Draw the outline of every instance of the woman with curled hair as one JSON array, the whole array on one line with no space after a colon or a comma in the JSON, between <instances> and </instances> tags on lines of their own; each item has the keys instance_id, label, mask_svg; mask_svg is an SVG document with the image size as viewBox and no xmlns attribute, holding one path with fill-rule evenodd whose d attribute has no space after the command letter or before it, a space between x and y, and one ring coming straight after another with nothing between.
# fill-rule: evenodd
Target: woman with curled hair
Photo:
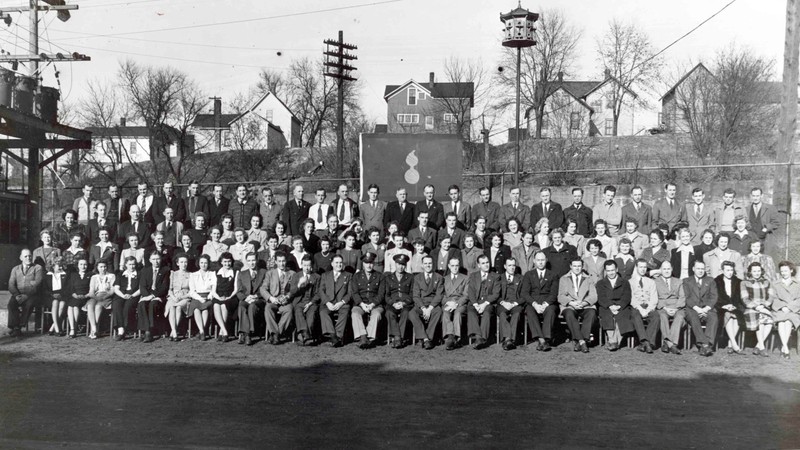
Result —
<instances>
[{"instance_id":1,"label":"woman with curled hair","mask_svg":"<svg viewBox=\"0 0 800 450\"><path fill-rule=\"evenodd\" d=\"M77 232L70 236L70 246L62 252L63 266L62 268L67 272L71 272L76 270L76 264L79 259L88 259L88 253L83 249L84 234Z\"/></svg>"},{"instance_id":2,"label":"woman with curled hair","mask_svg":"<svg viewBox=\"0 0 800 450\"><path fill-rule=\"evenodd\" d=\"M607 260L601 252L602 246L601 242L595 238L591 238L587 241L586 248L587 255L583 257L583 263L584 271L588 274L591 282L596 283L604 278L604 265Z\"/></svg>"},{"instance_id":3,"label":"woman with curled hair","mask_svg":"<svg viewBox=\"0 0 800 450\"><path fill-rule=\"evenodd\" d=\"M115 324L117 328L117 333L114 337L115 341L120 341L124 339L128 325L131 310L138 302L140 295L139 282L140 284L140 278L137 271L137 260L132 256L128 256L123 261L123 265L124 269L116 279L114 289L115 295L112 301L112 312Z\"/></svg>"},{"instance_id":4,"label":"woman with curled hair","mask_svg":"<svg viewBox=\"0 0 800 450\"><path fill-rule=\"evenodd\" d=\"M616 240L612 237L607 223L602 219L597 219L594 224L594 230L590 237L597 240L601 243L601 253L604 258L611 259L617 252L617 247Z\"/></svg>"},{"instance_id":5,"label":"woman with curled hair","mask_svg":"<svg viewBox=\"0 0 800 450\"><path fill-rule=\"evenodd\" d=\"M466 270L467 274L478 272L479 268L477 262L478 257L484 253L475 245L478 239L473 233L466 233L464 240L464 247L461 251L462 268Z\"/></svg>"},{"instance_id":6,"label":"woman with curled hair","mask_svg":"<svg viewBox=\"0 0 800 450\"><path fill-rule=\"evenodd\" d=\"M98 326L99 319L103 309L110 307L112 299L114 295L114 288L116 277L113 272L108 271L108 262L100 259L95 266L96 274L92 275L90 282L90 287L86 306L89 325L89 339L96 339L99 333Z\"/></svg>"},{"instance_id":7,"label":"woman with curled hair","mask_svg":"<svg viewBox=\"0 0 800 450\"><path fill-rule=\"evenodd\" d=\"M66 334L61 327L61 319L64 313L68 296L67 273L64 269L64 263L62 258L55 258L53 261L53 270L46 273L44 277L44 281L43 285L46 298L49 299L51 307L52 324L49 330L49 335L52 336L58 335L62 336Z\"/></svg>"},{"instance_id":8,"label":"woman with curled hair","mask_svg":"<svg viewBox=\"0 0 800 450\"><path fill-rule=\"evenodd\" d=\"M788 343L792 333L792 328L797 329L800 325L800 283L795 279L796 271L795 265L788 261L782 261L778 263L779 279L774 283L775 299L772 304L773 314L773 320L777 324L779 336L782 344L781 355L784 359L789 359L789 350Z\"/></svg>"},{"instance_id":9,"label":"woman with curled hair","mask_svg":"<svg viewBox=\"0 0 800 450\"><path fill-rule=\"evenodd\" d=\"M482 249L489 246L491 244L488 241L488 236L492 230L487 227L487 220L485 216L480 215L475 218L473 227L472 227L471 231L474 237L473 243L475 248Z\"/></svg>"},{"instance_id":10,"label":"woman with curled hair","mask_svg":"<svg viewBox=\"0 0 800 450\"><path fill-rule=\"evenodd\" d=\"M640 257L648 262L648 270L651 277L660 273L661 264L665 261L670 261L671 255L664 241L664 235L662 229L656 228L649 233L649 246L643 250Z\"/></svg>"},{"instance_id":11,"label":"woman with curled hair","mask_svg":"<svg viewBox=\"0 0 800 450\"><path fill-rule=\"evenodd\" d=\"M78 327L78 320L81 309L86 303L89 297L91 277L89 270L88 258L84 256L78 260L76 265L77 270L69 274L67 281L67 287L68 295L66 301L69 332L69 338L76 338L76 331Z\"/></svg>"},{"instance_id":12,"label":"woman with curled hair","mask_svg":"<svg viewBox=\"0 0 800 450\"><path fill-rule=\"evenodd\" d=\"M210 258L204 254L197 259L198 270L190 274L189 281L189 294L191 298L188 309L188 314L193 316L199 332L197 337L201 341L205 341L205 333L208 323L208 309L212 307L213 303L212 293L216 290L216 274L208 269L210 265Z\"/></svg>"},{"instance_id":13,"label":"woman with curled hair","mask_svg":"<svg viewBox=\"0 0 800 450\"><path fill-rule=\"evenodd\" d=\"M754 355L769 356L765 347L765 341L771 332L773 324L772 312L770 308L775 297L775 292L769 280L765 279L763 268L760 263L752 263L747 270L747 279L742 282L741 295L745 307L744 314L746 331L755 331L757 339L757 345L753 352Z\"/></svg>"},{"instance_id":14,"label":"woman with curled hair","mask_svg":"<svg viewBox=\"0 0 800 450\"><path fill-rule=\"evenodd\" d=\"M709 252L716 248L715 241L715 232L709 229L705 229L701 234L701 243L694 246L695 254L698 259L702 260L704 255Z\"/></svg>"},{"instance_id":15,"label":"woman with curled hair","mask_svg":"<svg viewBox=\"0 0 800 450\"><path fill-rule=\"evenodd\" d=\"M213 313L219 327L219 332L217 340L221 342L227 342L229 335L227 325L229 315L238 305L238 300L235 289L237 272L233 268L233 257L228 251L221 255L219 260L221 267L216 273L216 282L215 287L210 296L213 302Z\"/></svg>"},{"instance_id":16,"label":"woman with curled hair","mask_svg":"<svg viewBox=\"0 0 800 450\"><path fill-rule=\"evenodd\" d=\"M735 264L730 261L723 261L721 265L721 273L714 280L717 288L718 300L717 305L721 315L721 323L724 328L728 338L728 354L742 354L742 349L738 346L737 338L740 328L744 323L744 314L745 306L742 301L741 292L741 281L735 274Z\"/></svg>"},{"instance_id":17,"label":"woman with curled hair","mask_svg":"<svg viewBox=\"0 0 800 450\"><path fill-rule=\"evenodd\" d=\"M761 241L757 240L753 240L748 243L748 248L745 249L747 253L742 253L743 257L743 266L748 267L753 263L757 262L762 266L765 278L774 282L780 278L777 275L773 258L770 256L762 253L763 249L763 245Z\"/></svg>"},{"instance_id":18,"label":"woman with curled hair","mask_svg":"<svg viewBox=\"0 0 800 450\"><path fill-rule=\"evenodd\" d=\"M550 236L550 231L549 220L544 217L537 221L534 227L535 236L534 237L534 243L540 247L538 248L544 249L550 246L552 243ZM509 221L517 219L511 218Z\"/></svg>"},{"instance_id":19,"label":"woman with curled hair","mask_svg":"<svg viewBox=\"0 0 800 450\"><path fill-rule=\"evenodd\" d=\"M512 249L522 244L522 240L523 230L521 230L521 224L519 220L515 218L512 218L507 221L506 228L508 231L503 234L503 241L505 245ZM549 233L549 227L547 231ZM549 240L549 237L546 238Z\"/></svg>"},{"instance_id":20,"label":"woman with curled hair","mask_svg":"<svg viewBox=\"0 0 800 450\"><path fill-rule=\"evenodd\" d=\"M578 225L575 219L570 217L566 219L566 231L564 235L563 241L575 247L578 251L580 255L585 247L586 239L583 235L578 233Z\"/></svg>"},{"instance_id":21,"label":"woman with curled hair","mask_svg":"<svg viewBox=\"0 0 800 450\"><path fill-rule=\"evenodd\" d=\"M178 329L182 316L188 313L188 306L191 299L189 281L191 273L187 270L189 261L187 254L181 253L176 255L175 262L177 269L172 272L170 276L170 285L167 297L164 313L168 320L171 328L170 341L174 342L179 340L178 333Z\"/></svg>"},{"instance_id":22,"label":"woman with curled hair","mask_svg":"<svg viewBox=\"0 0 800 450\"><path fill-rule=\"evenodd\" d=\"M40 233L41 246L33 250L32 255L33 263L44 267L45 271L53 271L53 261L57 258L61 257L61 250L53 245L53 234L51 230L47 229L43 229Z\"/></svg>"}]
</instances>

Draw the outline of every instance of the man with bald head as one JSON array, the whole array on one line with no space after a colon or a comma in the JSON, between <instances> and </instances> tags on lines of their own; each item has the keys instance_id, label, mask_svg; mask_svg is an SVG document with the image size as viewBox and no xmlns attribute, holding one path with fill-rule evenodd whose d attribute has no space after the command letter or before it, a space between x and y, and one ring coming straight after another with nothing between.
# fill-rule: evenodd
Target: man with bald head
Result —
<instances>
[{"instance_id":1,"label":"man with bald head","mask_svg":"<svg viewBox=\"0 0 800 450\"><path fill-rule=\"evenodd\" d=\"M145 223L139 205L132 205L129 211L131 219L119 225L117 233L118 240L117 242L121 249L127 245L127 238L128 234L133 233L137 235L139 239L139 244L141 248L147 248L152 244L151 235L152 230L148 223Z\"/></svg>"},{"instance_id":2,"label":"man with bald head","mask_svg":"<svg viewBox=\"0 0 800 450\"><path fill-rule=\"evenodd\" d=\"M8 303L8 326L11 336L22 337L21 327L28 323L30 314L39 301L38 292L43 279L43 267L33 264L32 252L28 249L23 249L20 254L21 264L12 268L9 280L9 290L11 297Z\"/></svg>"}]
</instances>

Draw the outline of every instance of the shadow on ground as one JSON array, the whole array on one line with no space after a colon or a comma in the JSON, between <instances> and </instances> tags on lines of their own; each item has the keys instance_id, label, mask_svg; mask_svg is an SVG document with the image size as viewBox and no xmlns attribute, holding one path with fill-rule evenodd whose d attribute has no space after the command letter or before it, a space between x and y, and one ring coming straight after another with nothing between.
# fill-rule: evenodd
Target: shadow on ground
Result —
<instances>
[{"instance_id":1,"label":"shadow on ground","mask_svg":"<svg viewBox=\"0 0 800 450\"><path fill-rule=\"evenodd\" d=\"M23 361L15 357L0 358L0 447L39 448L65 442L70 447L101 447L115 445L126 447L167 447L352 448L441 446L451 447L659 447L663 448L710 447L763 448L796 447L800 442L800 386L764 377L705 375L693 379L555 376L451 372L445 373L390 371L374 364L323 364L302 368L280 368L176 365L49 363Z\"/></svg>"}]
</instances>

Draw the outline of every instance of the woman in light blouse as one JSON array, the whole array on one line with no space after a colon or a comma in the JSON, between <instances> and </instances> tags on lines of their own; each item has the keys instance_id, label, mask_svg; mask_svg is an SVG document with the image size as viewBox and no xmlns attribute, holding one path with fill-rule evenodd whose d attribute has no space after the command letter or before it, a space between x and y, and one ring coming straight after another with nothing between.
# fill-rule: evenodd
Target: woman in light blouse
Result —
<instances>
[{"instance_id":1,"label":"woman in light blouse","mask_svg":"<svg viewBox=\"0 0 800 450\"><path fill-rule=\"evenodd\" d=\"M216 227L212 227L209 231L210 240L202 247L202 254L209 256L210 265L209 270L215 271L221 267L220 262L221 255L228 251L228 246L220 241L221 237L221 230Z\"/></svg>"},{"instance_id":2,"label":"woman in light blouse","mask_svg":"<svg viewBox=\"0 0 800 450\"><path fill-rule=\"evenodd\" d=\"M586 245L586 249L587 255L582 258L584 270L589 276L593 283L597 283L604 278L604 265L606 258L601 254L602 244L597 238L590 238Z\"/></svg>"},{"instance_id":3,"label":"woman in light blouse","mask_svg":"<svg viewBox=\"0 0 800 450\"><path fill-rule=\"evenodd\" d=\"M132 257L135 259L136 265L137 270L140 269L144 266L144 255L145 251L143 248L139 248L139 237L134 233L129 233L127 236L128 247L124 249L120 252L120 256L119 260L124 261L128 257Z\"/></svg>"},{"instance_id":4,"label":"woman in light blouse","mask_svg":"<svg viewBox=\"0 0 800 450\"><path fill-rule=\"evenodd\" d=\"M101 261L105 262L107 267L112 271L117 271L119 267L119 260L118 258L120 254L117 244L110 242L110 234L108 228L102 226L98 231L98 242L91 247L89 254L89 267L95 267Z\"/></svg>"},{"instance_id":5,"label":"woman in light blouse","mask_svg":"<svg viewBox=\"0 0 800 450\"><path fill-rule=\"evenodd\" d=\"M189 282L191 274L187 271L188 263L188 256L183 253L176 255L175 262L177 269L171 273L170 280L170 285L167 297L164 314L168 319L171 328L170 341L174 342L178 340L178 326L183 315L187 312L189 303L191 299L190 292Z\"/></svg>"},{"instance_id":6,"label":"woman in light blouse","mask_svg":"<svg viewBox=\"0 0 800 450\"><path fill-rule=\"evenodd\" d=\"M49 229L45 229L40 232L40 238L43 245L33 250L32 255L33 263L44 267L45 271L52 271L53 267L52 264L54 260L62 255L61 250L52 245L52 233Z\"/></svg>"},{"instance_id":7,"label":"woman in light blouse","mask_svg":"<svg viewBox=\"0 0 800 450\"><path fill-rule=\"evenodd\" d=\"M191 298L189 305L189 315L193 315L199 331L198 338L201 341L205 341L205 333L208 322L208 309L212 307L213 303L211 295L216 289L216 273L208 270L210 265L210 258L205 254L198 257L198 271L190 274L189 281L189 294Z\"/></svg>"},{"instance_id":8,"label":"woman in light blouse","mask_svg":"<svg viewBox=\"0 0 800 450\"><path fill-rule=\"evenodd\" d=\"M137 304L140 295L139 284L140 281L137 270L137 261L133 256L129 256L124 259L124 269L120 276L116 278L114 289L115 295L112 301L112 312L117 330L117 334L113 337L117 341L124 340L131 309Z\"/></svg>"},{"instance_id":9,"label":"woman in light blouse","mask_svg":"<svg viewBox=\"0 0 800 450\"><path fill-rule=\"evenodd\" d=\"M95 268L97 272L90 280L90 288L88 296L89 299L86 305L89 324L89 339L96 339L98 334L98 321L103 309L108 308L111 304L111 300L114 294L115 274L107 272L108 264L106 261L101 260L96 263Z\"/></svg>"},{"instance_id":10,"label":"woman in light blouse","mask_svg":"<svg viewBox=\"0 0 800 450\"><path fill-rule=\"evenodd\" d=\"M250 219L250 223L251 227L247 231L248 236L247 241L251 243L257 243L257 249L263 249L267 244L267 232L261 229L261 216L257 213L252 215Z\"/></svg>"},{"instance_id":11,"label":"woman in light blouse","mask_svg":"<svg viewBox=\"0 0 800 450\"><path fill-rule=\"evenodd\" d=\"M234 268L239 270L244 266L246 255L251 252L255 252L253 244L246 242L247 235L245 230L238 226L234 231L235 243L229 246L229 251L232 255L234 259Z\"/></svg>"},{"instance_id":12,"label":"woman in light blouse","mask_svg":"<svg viewBox=\"0 0 800 450\"><path fill-rule=\"evenodd\" d=\"M543 217L537 221L534 227L534 243L542 249L544 249L550 246L552 242L550 236L549 220ZM515 219L509 219L509 226L511 220L517 220Z\"/></svg>"},{"instance_id":13,"label":"woman in light blouse","mask_svg":"<svg viewBox=\"0 0 800 450\"><path fill-rule=\"evenodd\" d=\"M51 302L51 313L53 322L49 331L50 336L66 334L60 327L60 322L64 312L68 295L67 274L64 269L64 263L62 258L57 258L53 260L53 270L45 274L44 281L44 288L45 294Z\"/></svg>"},{"instance_id":14,"label":"woman in light blouse","mask_svg":"<svg viewBox=\"0 0 800 450\"><path fill-rule=\"evenodd\" d=\"M504 244L513 249L522 243L523 230L521 230L521 224L516 218L512 218L507 221L507 229L510 231L503 233L503 240ZM549 237L546 238L549 240Z\"/></svg>"},{"instance_id":15,"label":"woman in light blouse","mask_svg":"<svg viewBox=\"0 0 800 450\"><path fill-rule=\"evenodd\" d=\"M77 271L69 274L67 281L68 286L67 309L67 313L70 338L75 338L81 309L87 301L90 288L91 277L88 270L88 258L83 257L77 261Z\"/></svg>"},{"instance_id":16,"label":"woman in light blouse","mask_svg":"<svg viewBox=\"0 0 800 450\"><path fill-rule=\"evenodd\" d=\"M308 254L303 247L303 242L302 237L298 235L293 238L292 243L292 250L289 254L290 257L287 258L287 268L294 271L299 271L301 267L301 263L303 256Z\"/></svg>"},{"instance_id":17,"label":"woman in light blouse","mask_svg":"<svg viewBox=\"0 0 800 450\"><path fill-rule=\"evenodd\" d=\"M583 253L583 249L585 248L585 242L586 238L582 235L577 233L577 228L578 228L576 220L573 218L567 218L566 221L567 223L566 232L564 236L564 242L568 243L576 248L579 254Z\"/></svg>"},{"instance_id":18,"label":"woman in light blouse","mask_svg":"<svg viewBox=\"0 0 800 450\"><path fill-rule=\"evenodd\" d=\"M763 246L760 240L754 240L749 242L749 246L746 250L747 254L743 253L743 266L748 267L753 263L757 262L762 266L765 278L771 281L779 279L777 275L773 258L770 256L762 253Z\"/></svg>"},{"instance_id":19,"label":"woman in light blouse","mask_svg":"<svg viewBox=\"0 0 800 450\"><path fill-rule=\"evenodd\" d=\"M773 324L772 312L770 308L775 297L775 293L769 280L764 277L763 268L759 263L752 263L747 270L747 279L742 282L741 289L741 297L746 309L743 314L745 321L745 330L756 332L757 344L753 351L753 355L768 356L765 346L765 341L769 337Z\"/></svg>"},{"instance_id":20,"label":"woman in light blouse","mask_svg":"<svg viewBox=\"0 0 800 450\"><path fill-rule=\"evenodd\" d=\"M236 295L236 279L237 273L233 268L233 256L228 252L221 254L220 261L221 267L216 273L216 281L215 288L211 295L213 302L213 308L214 316L220 329L217 340L221 342L227 342L229 334L227 327L227 321L230 312L234 311L238 304L238 299Z\"/></svg>"},{"instance_id":21,"label":"woman in light blouse","mask_svg":"<svg viewBox=\"0 0 800 450\"><path fill-rule=\"evenodd\" d=\"M772 305L773 312L773 320L777 324L778 332L782 344L781 355L784 359L789 359L789 350L788 343L792 333L792 329L800 327L800 284L794 278L796 274L796 268L790 261L782 261L778 263L779 280L774 283L775 299Z\"/></svg>"},{"instance_id":22,"label":"woman in light blouse","mask_svg":"<svg viewBox=\"0 0 800 450\"><path fill-rule=\"evenodd\" d=\"M613 257L617 252L616 241L609 233L607 223L602 219L597 219L594 224L594 231L590 237L590 238L597 239L601 244L601 251L603 254L604 258L609 259Z\"/></svg>"}]
</instances>

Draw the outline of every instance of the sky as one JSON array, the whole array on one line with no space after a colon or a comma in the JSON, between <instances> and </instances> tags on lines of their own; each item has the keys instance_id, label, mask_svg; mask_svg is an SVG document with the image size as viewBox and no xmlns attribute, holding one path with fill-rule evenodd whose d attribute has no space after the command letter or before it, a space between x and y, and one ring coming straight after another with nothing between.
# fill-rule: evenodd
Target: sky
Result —
<instances>
[{"instance_id":1,"label":"sky","mask_svg":"<svg viewBox=\"0 0 800 450\"><path fill-rule=\"evenodd\" d=\"M336 38L342 29L346 42L358 45L355 76L363 82L362 103L366 113L380 123L386 123L386 104L383 98L384 86L414 79L427 82L429 72L442 73L443 61L449 57L479 58L488 70L496 72L501 51L502 24L498 14L516 8L517 1L475 0L257 0L66 0L80 7L66 23L56 19L53 11L43 15L40 27L40 52L76 51L91 56L92 62L60 63L62 100L74 105L85 95L88 80L113 79L120 61L129 58L143 64L175 67L191 75L209 96L222 96L223 103L256 84L261 67L283 71L294 58L322 57L323 39ZM522 6L534 12L555 8L562 10L569 22L581 30L575 79L600 79L595 56L596 43L613 19L632 22L644 29L657 49L661 49L718 11L732 0L566 0L523 2ZM664 53L666 69L711 59L716 51L731 45L743 46L775 61L775 80L781 79L786 2L774 0L735 0L727 9ZM12 13L13 23L9 28L0 23L0 48L13 54L27 51L28 14ZM53 66L43 69L44 85L56 86ZM28 3L19 0L3 1L3 7Z\"/></svg>"}]
</instances>

